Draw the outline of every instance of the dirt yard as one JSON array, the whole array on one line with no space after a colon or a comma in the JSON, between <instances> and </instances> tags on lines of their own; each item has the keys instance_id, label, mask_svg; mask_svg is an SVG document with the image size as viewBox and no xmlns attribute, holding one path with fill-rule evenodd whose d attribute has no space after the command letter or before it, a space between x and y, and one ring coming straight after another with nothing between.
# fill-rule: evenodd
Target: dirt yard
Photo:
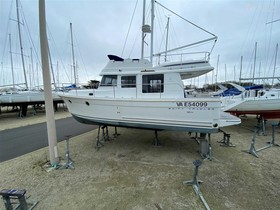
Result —
<instances>
[{"instance_id":1,"label":"dirt yard","mask_svg":"<svg viewBox=\"0 0 280 210\"><path fill-rule=\"evenodd\" d=\"M97 130L74 137L70 139L70 156L74 163L75 169L65 169L46 171L46 164L48 160L48 147L39 150L0 164L0 189L27 189L28 202L39 202L35 209L50 209L54 210L75 209L92 210L90 209L127 210L191 209L205 209L202 203L191 186L184 185L183 181L193 179L194 168L193 161L200 158L198 144L186 133L165 131L159 132L159 138L163 146L157 147L153 146L154 131L118 128L120 134L117 138L113 138L114 128L109 128L111 141L97 151L94 147ZM204 182L200 185L201 192L212 210L266 210L279 209L280 203L280 147L274 147L258 152L259 158L240 151L249 149L253 135L252 130L257 121L253 116L248 118L242 118L242 125L230 127L224 130L231 134L231 140L237 147L223 147L217 142L223 138L222 133L213 134L211 137L213 160L204 160L199 169L198 177ZM267 136L256 136L256 148L264 147L266 142L271 140L271 120L267 124ZM66 145L64 141L58 144L61 163L65 162L65 153ZM276 127L276 143L280 142L279 127ZM15 118L8 123L16 125L20 119ZM38 122L44 120L43 116L38 116ZM1 200L0 209L4 209L4 204ZM3 115L0 119L1 128L3 124Z\"/></svg>"}]
</instances>

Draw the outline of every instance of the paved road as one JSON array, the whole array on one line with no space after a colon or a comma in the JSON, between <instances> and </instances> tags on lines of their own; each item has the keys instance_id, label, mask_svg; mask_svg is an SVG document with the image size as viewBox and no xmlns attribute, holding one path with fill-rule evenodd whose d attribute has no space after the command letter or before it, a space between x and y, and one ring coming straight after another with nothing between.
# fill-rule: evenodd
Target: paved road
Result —
<instances>
[{"instance_id":1,"label":"paved road","mask_svg":"<svg viewBox=\"0 0 280 210\"><path fill-rule=\"evenodd\" d=\"M36 150L44 147L48 146L47 129L46 123L41 123L32 125L11 129L0 131L0 162L2 162L22 155ZM76 136L83 133L90 131L98 127L96 126L83 124L76 121L71 117L63 119L57 120L56 121L57 137L58 141L64 140L66 135Z\"/></svg>"}]
</instances>

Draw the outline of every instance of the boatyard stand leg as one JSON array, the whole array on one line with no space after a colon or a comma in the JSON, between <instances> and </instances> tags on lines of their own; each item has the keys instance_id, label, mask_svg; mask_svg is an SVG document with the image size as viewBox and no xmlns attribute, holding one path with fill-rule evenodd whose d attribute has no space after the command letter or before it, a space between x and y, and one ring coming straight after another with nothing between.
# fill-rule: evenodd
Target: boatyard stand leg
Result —
<instances>
[{"instance_id":1,"label":"boatyard stand leg","mask_svg":"<svg viewBox=\"0 0 280 210\"><path fill-rule=\"evenodd\" d=\"M258 119L258 126L257 124L258 130L258 132L259 136L261 132L262 134L262 135L266 136L267 135L266 132L266 121L263 116L260 116L256 119Z\"/></svg>"},{"instance_id":2,"label":"boatyard stand leg","mask_svg":"<svg viewBox=\"0 0 280 210\"><path fill-rule=\"evenodd\" d=\"M110 140L109 137L108 131L108 127L109 126L105 125L103 126L102 127L103 141L105 142ZM104 130L105 128L105 132Z\"/></svg>"},{"instance_id":3,"label":"boatyard stand leg","mask_svg":"<svg viewBox=\"0 0 280 210\"><path fill-rule=\"evenodd\" d=\"M208 134L209 147L209 151L208 158L210 160L212 160L212 152L211 139L211 135L209 132Z\"/></svg>"},{"instance_id":4,"label":"boatyard stand leg","mask_svg":"<svg viewBox=\"0 0 280 210\"><path fill-rule=\"evenodd\" d=\"M197 131L196 133L195 131L195 137L190 137L193 139L199 144L198 135ZM189 135L191 135L191 132L189 132Z\"/></svg>"},{"instance_id":5,"label":"boatyard stand leg","mask_svg":"<svg viewBox=\"0 0 280 210\"><path fill-rule=\"evenodd\" d=\"M101 125L99 125L98 130L98 134L96 138L96 143L95 148L97 151L100 147L104 146L100 141L100 133Z\"/></svg>"},{"instance_id":6,"label":"boatyard stand leg","mask_svg":"<svg viewBox=\"0 0 280 210\"><path fill-rule=\"evenodd\" d=\"M200 154L203 159L213 160L212 159L212 154L211 141L210 134L208 134L208 139L207 141L206 134L207 133L200 133L200 137L198 138L200 150Z\"/></svg>"},{"instance_id":7,"label":"boatyard stand leg","mask_svg":"<svg viewBox=\"0 0 280 210\"><path fill-rule=\"evenodd\" d=\"M231 135L221 130L220 130L223 134L223 138L220 142L219 140L218 143L221 143L220 146L229 147L235 147L235 145L233 145L230 141L230 139Z\"/></svg>"},{"instance_id":8,"label":"boatyard stand leg","mask_svg":"<svg viewBox=\"0 0 280 210\"><path fill-rule=\"evenodd\" d=\"M32 115L36 115L37 114L35 106L37 105L33 105L32 108Z\"/></svg>"},{"instance_id":9,"label":"boatyard stand leg","mask_svg":"<svg viewBox=\"0 0 280 210\"><path fill-rule=\"evenodd\" d=\"M117 126L115 126L115 133L113 135L115 138L120 135L117 131Z\"/></svg>"},{"instance_id":10,"label":"boatyard stand leg","mask_svg":"<svg viewBox=\"0 0 280 210\"><path fill-rule=\"evenodd\" d=\"M276 123L272 123L272 138L271 142L269 142L267 143L273 146L278 146L279 148L280 145L275 143L275 128L276 126L280 126L280 122Z\"/></svg>"},{"instance_id":11,"label":"boatyard stand leg","mask_svg":"<svg viewBox=\"0 0 280 210\"><path fill-rule=\"evenodd\" d=\"M65 139L66 143L66 156L65 154L66 158L66 163L60 167L58 168L61 169L74 169L73 163L71 159L70 160L69 149L69 142L70 136L68 136L70 135L66 136L66 141Z\"/></svg>"},{"instance_id":12,"label":"boatyard stand leg","mask_svg":"<svg viewBox=\"0 0 280 210\"><path fill-rule=\"evenodd\" d=\"M256 134L258 132L258 128L259 127L255 128L253 136L252 142L250 146L250 149L248 150L241 150L244 152L251 154L256 157L258 158L257 151L255 148L255 144Z\"/></svg>"},{"instance_id":13,"label":"boatyard stand leg","mask_svg":"<svg viewBox=\"0 0 280 210\"><path fill-rule=\"evenodd\" d=\"M202 181L197 179L199 166L203 163L199 160L195 160L193 163L195 167L194 176L193 174L193 179L189 181L184 181L183 184L191 185L193 188L195 192L199 197L203 204L206 210L210 210L210 208L208 204L204 198L200 190L200 183L202 183Z\"/></svg>"},{"instance_id":14,"label":"boatyard stand leg","mask_svg":"<svg viewBox=\"0 0 280 210\"><path fill-rule=\"evenodd\" d=\"M152 143L156 146L162 146L162 145L159 140L158 137L158 132L159 131L155 130L155 136L154 143Z\"/></svg>"},{"instance_id":15,"label":"boatyard stand leg","mask_svg":"<svg viewBox=\"0 0 280 210\"><path fill-rule=\"evenodd\" d=\"M261 148L257 150L257 152L263 150L274 146L278 146L279 148L279 145L275 143L275 127L279 125L278 123L272 123L272 138L271 142L267 142L268 145Z\"/></svg>"},{"instance_id":16,"label":"boatyard stand leg","mask_svg":"<svg viewBox=\"0 0 280 210\"><path fill-rule=\"evenodd\" d=\"M198 189L200 189L199 184L200 186L200 183L204 182L202 181L197 179L199 166L203 163L199 160L195 160L193 163L195 167L193 178L193 179L188 181L184 181L183 184L192 185L196 185Z\"/></svg>"}]
</instances>

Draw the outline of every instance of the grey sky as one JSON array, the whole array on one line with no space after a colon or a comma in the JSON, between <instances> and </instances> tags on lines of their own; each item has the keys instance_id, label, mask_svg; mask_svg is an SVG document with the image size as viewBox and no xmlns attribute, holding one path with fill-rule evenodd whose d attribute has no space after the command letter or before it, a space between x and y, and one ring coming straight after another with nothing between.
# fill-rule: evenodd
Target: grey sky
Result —
<instances>
[{"instance_id":1,"label":"grey sky","mask_svg":"<svg viewBox=\"0 0 280 210\"><path fill-rule=\"evenodd\" d=\"M58 65L60 82L70 82L72 61L71 52L69 23L72 22L73 26L76 59L78 63L78 74L80 83L85 83L91 79L99 79L98 74L108 61L107 54L114 54L125 57L140 58L140 32L142 16L142 1L138 0L136 12L123 55L122 51L134 8L137 0L46 0L46 10L50 49L55 71ZM258 42L256 69L256 77L261 71L261 76L272 75L276 42L280 43L280 21L270 24L265 24L280 17L280 0L159 0L160 3L184 17L218 36L218 40L211 56L211 63L216 69L218 54L220 58L218 72L218 81L225 81L225 64L227 69L226 80L239 79L240 57L243 56L243 77L249 77L253 63L254 44ZM11 33L14 63L19 63L15 65L15 71L21 71L19 65L20 63L19 56L14 53L19 53L17 29L16 22L10 19L16 19L15 0L1 0L0 5L0 59L1 63L0 72L0 85L11 83L10 62L10 57L8 45L8 34ZM23 27L24 51L26 55L27 68L31 69L30 48L34 48L39 55L39 44L38 1L32 0L21 0L21 8L26 22ZM166 16L170 16L172 28L176 32L174 38L170 37L170 41L186 44L201 37L212 37L203 33L183 22L169 12L165 12L161 21L154 23L166 24ZM34 46L28 41L26 25L28 27ZM22 72L17 72L17 82L23 82ZM36 69L36 55L33 51L33 69ZM202 84L206 81L205 77L200 77L196 82ZM280 76L279 58L278 58L276 75ZM211 73L207 77L209 83L213 78ZM35 75L36 70L28 75ZM205 50L211 50L208 45ZM156 38L159 42L163 38ZM192 80L185 83L195 82ZM234 75L234 65L236 70Z\"/></svg>"}]
</instances>

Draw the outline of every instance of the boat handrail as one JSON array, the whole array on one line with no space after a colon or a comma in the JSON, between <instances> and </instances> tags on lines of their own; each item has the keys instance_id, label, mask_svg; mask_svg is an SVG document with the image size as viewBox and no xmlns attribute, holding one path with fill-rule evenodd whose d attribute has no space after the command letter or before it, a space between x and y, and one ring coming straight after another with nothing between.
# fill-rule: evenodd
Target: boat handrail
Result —
<instances>
[{"instance_id":1,"label":"boat handrail","mask_svg":"<svg viewBox=\"0 0 280 210\"><path fill-rule=\"evenodd\" d=\"M206 62L208 62L210 58L210 53L205 51L199 51L201 52L196 52L186 53L188 52L182 53L175 53L164 55L166 54L157 54L156 57L157 58L156 61L157 65L161 65L162 63L173 62L179 62L183 63L183 61L188 60L194 60L192 61L198 60L202 60ZM197 55L200 55L198 58Z\"/></svg>"}]
</instances>

